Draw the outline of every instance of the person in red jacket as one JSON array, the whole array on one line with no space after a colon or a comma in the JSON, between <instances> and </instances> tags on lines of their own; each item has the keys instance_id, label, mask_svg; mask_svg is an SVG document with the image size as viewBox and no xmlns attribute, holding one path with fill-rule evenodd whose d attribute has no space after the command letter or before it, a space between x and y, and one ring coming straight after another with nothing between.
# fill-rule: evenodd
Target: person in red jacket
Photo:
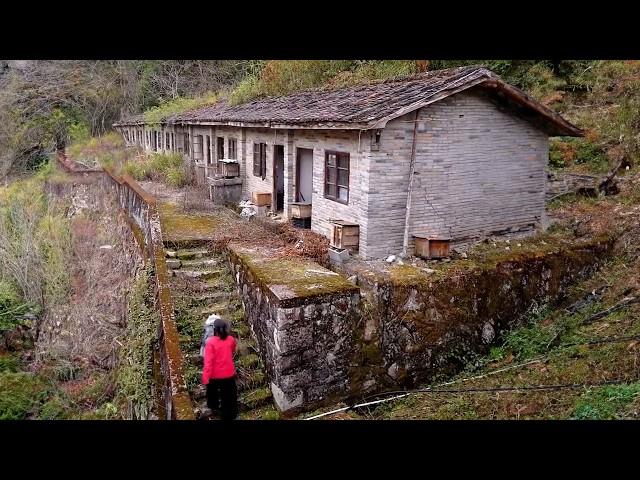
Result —
<instances>
[{"instance_id":1,"label":"person in red jacket","mask_svg":"<svg viewBox=\"0 0 640 480\"><path fill-rule=\"evenodd\" d=\"M214 411L219 409L223 420L234 420L238 415L236 374L233 357L237 344L235 338L229 334L229 327L227 322L221 319L216 319L214 323L214 335L207 339L204 351L204 365L202 377L202 383L207 386L207 406Z\"/></svg>"}]
</instances>

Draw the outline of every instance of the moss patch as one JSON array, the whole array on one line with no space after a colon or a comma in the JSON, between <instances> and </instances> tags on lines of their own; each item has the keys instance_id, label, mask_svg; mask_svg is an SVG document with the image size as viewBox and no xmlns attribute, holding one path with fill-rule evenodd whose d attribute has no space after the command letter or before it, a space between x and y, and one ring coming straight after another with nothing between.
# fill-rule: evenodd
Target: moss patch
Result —
<instances>
[{"instance_id":1,"label":"moss patch","mask_svg":"<svg viewBox=\"0 0 640 480\"><path fill-rule=\"evenodd\" d=\"M358 292L358 288L352 284L343 276L330 271L313 262L299 258L285 259L274 259L265 257L254 250L243 249L236 246L231 246L233 251L254 276L257 282L270 291L281 300L315 297L343 293Z\"/></svg>"},{"instance_id":2,"label":"moss patch","mask_svg":"<svg viewBox=\"0 0 640 480\"><path fill-rule=\"evenodd\" d=\"M158 208L160 216L164 242L173 242L178 243L211 239L216 228L220 226L220 221L214 215L200 214L188 214L180 211L178 205L171 203L161 203Z\"/></svg>"}]
</instances>

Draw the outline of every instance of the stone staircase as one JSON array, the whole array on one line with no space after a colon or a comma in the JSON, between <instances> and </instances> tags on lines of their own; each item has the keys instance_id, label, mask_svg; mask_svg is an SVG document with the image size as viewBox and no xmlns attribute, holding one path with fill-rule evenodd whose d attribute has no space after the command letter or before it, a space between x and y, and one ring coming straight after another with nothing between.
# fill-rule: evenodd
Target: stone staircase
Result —
<instances>
[{"instance_id":1,"label":"stone staircase","mask_svg":"<svg viewBox=\"0 0 640 480\"><path fill-rule=\"evenodd\" d=\"M166 247L165 251L171 282L171 289L176 311L176 321L180 338L180 346L186 360L185 375L188 389L196 409L196 417L200 419L214 419L206 406L206 389L200 382L203 362L200 356L200 344L203 332L204 323L208 316L215 313L219 315L230 323L232 333L239 342L235 361L238 378L239 418L244 419L275 419L280 417L273 404L271 393L257 347L245 320L242 304L237 294L235 282L224 257L204 247L173 249Z\"/></svg>"}]
</instances>

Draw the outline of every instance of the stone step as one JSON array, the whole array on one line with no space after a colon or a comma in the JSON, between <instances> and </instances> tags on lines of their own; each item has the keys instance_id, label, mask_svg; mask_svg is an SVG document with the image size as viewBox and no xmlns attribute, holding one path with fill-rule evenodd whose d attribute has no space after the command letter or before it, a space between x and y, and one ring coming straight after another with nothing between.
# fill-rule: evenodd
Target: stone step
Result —
<instances>
[{"instance_id":1,"label":"stone step","mask_svg":"<svg viewBox=\"0 0 640 480\"><path fill-rule=\"evenodd\" d=\"M178 268L197 269L219 265L220 261L212 258L202 257L201 259L189 260L181 260L181 266Z\"/></svg>"},{"instance_id":2,"label":"stone step","mask_svg":"<svg viewBox=\"0 0 640 480\"><path fill-rule=\"evenodd\" d=\"M224 318L228 313L228 302L216 302L218 303L210 304L200 308L194 309L194 313L198 316L206 317L212 314L216 314L220 315Z\"/></svg>"},{"instance_id":3,"label":"stone step","mask_svg":"<svg viewBox=\"0 0 640 480\"><path fill-rule=\"evenodd\" d=\"M220 275L222 271L218 269L191 270L176 269L178 270L170 270L170 274L178 277L185 278L206 280L214 278Z\"/></svg>"},{"instance_id":4,"label":"stone step","mask_svg":"<svg viewBox=\"0 0 640 480\"><path fill-rule=\"evenodd\" d=\"M198 302L211 301L216 301L227 300L231 299L231 294L228 292L217 290L210 290L202 293L198 293L192 294L192 299Z\"/></svg>"},{"instance_id":5,"label":"stone step","mask_svg":"<svg viewBox=\"0 0 640 480\"><path fill-rule=\"evenodd\" d=\"M166 260L166 264L168 268L168 269L175 270L181 268L181 261L177 259L173 258L167 258Z\"/></svg>"},{"instance_id":6,"label":"stone step","mask_svg":"<svg viewBox=\"0 0 640 480\"><path fill-rule=\"evenodd\" d=\"M172 258L176 258L182 260L192 260L197 258L201 258L205 256L210 256L211 252L205 248L192 248L188 249L180 249L176 251L172 251L170 250L166 251L168 257L170 252L176 255Z\"/></svg>"}]
</instances>

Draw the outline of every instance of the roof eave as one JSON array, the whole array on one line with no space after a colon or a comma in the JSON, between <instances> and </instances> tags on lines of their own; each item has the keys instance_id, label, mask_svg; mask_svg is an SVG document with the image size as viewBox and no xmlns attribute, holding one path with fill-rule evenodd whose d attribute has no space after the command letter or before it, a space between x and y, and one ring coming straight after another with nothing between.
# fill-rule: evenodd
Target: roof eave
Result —
<instances>
[{"instance_id":1,"label":"roof eave","mask_svg":"<svg viewBox=\"0 0 640 480\"><path fill-rule=\"evenodd\" d=\"M528 96L526 93L500 80L494 79L483 81L481 85L484 88L495 90L500 92L507 96L512 100L536 112L550 122L555 128L551 129L552 136L567 136L580 137L584 136L584 131L567 121L562 116Z\"/></svg>"}]
</instances>

